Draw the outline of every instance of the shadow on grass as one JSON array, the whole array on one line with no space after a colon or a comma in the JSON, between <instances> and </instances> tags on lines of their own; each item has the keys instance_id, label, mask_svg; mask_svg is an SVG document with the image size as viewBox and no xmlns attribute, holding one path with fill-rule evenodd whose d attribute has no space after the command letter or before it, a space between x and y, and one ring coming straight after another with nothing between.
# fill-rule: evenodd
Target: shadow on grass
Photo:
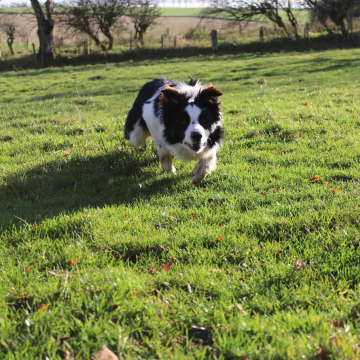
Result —
<instances>
[{"instance_id":1,"label":"shadow on grass","mask_svg":"<svg viewBox=\"0 0 360 360\"><path fill-rule=\"evenodd\" d=\"M154 181L159 164L156 153L151 149L141 152L137 152L131 148L118 152L110 152L105 155L76 158L70 159L64 158L48 163L34 167L22 173L12 175L2 179L4 184L0 189L1 208L0 219L0 231L25 223L30 224L37 223L47 218L51 218L63 213L75 212L90 207L98 207L133 204L148 200L154 196L166 194L177 182L171 175ZM179 175L175 175L178 180Z\"/></svg>"},{"instance_id":2,"label":"shadow on grass","mask_svg":"<svg viewBox=\"0 0 360 360\"><path fill-rule=\"evenodd\" d=\"M203 55L215 55L211 47L203 47L189 46L181 48L150 49L146 48L114 54L109 54L105 52L100 54L92 54L88 57L84 56L79 56L70 58L59 56L47 64L42 64L38 62L34 62L34 57L30 55L21 58L4 60L0 64L0 71L18 70L25 69L37 69L47 67L77 66L90 64L109 63L114 63L132 60L138 61L147 60L153 60L177 58L186 58ZM360 43L360 33L353 33L350 39L345 39L340 35L332 35L334 36L323 35L299 41L286 38L277 38L264 43L258 41L245 44L233 44L227 43L219 45L217 55L255 53L260 54L277 52L296 51L321 51L331 49L341 49L359 47ZM130 66L138 66L135 63ZM48 70L43 70L40 74ZM216 56L213 60L217 61ZM206 57L206 61L210 60Z\"/></svg>"}]
</instances>

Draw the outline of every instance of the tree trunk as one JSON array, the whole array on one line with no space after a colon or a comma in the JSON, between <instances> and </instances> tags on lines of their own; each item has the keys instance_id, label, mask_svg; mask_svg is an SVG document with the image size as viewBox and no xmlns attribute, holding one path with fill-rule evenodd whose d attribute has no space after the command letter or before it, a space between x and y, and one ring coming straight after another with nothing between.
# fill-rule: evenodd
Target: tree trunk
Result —
<instances>
[{"instance_id":1,"label":"tree trunk","mask_svg":"<svg viewBox=\"0 0 360 360\"><path fill-rule=\"evenodd\" d=\"M143 48L144 45L143 32L141 31L139 31L139 40Z\"/></svg>"},{"instance_id":2,"label":"tree trunk","mask_svg":"<svg viewBox=\"0 0 360 360\"><path fill-rule=\"evenodd\" d=\"M44 63L50 62L53 58L53 33L54 23L51 17L51 4L52 0L47 0L46 5L47 14L47 18L45 18L43 11L40 5L38 0L30 0L37 20L38 28L37 32L39 39L39 53L38 55Z\"/></svg>"},{"instance_id":3,"label":"tree trunk","mask_svg":"<svg viewBox=\"0 0 360 360\"><path fill-rule=\"evenodd\" d=\"M103 51L106 51L106 48L101 42L98 38L97 36L92 33L88 33L89 37L93 40L94 40L95 43L99 48L100 46Z\"/></svg>"},{"instance_id":4,"label":"tree trunk","mask_svg":"<svg viewBox=\"0 0 360 360\"><path fill-rule=\"evenodd\" d=\"M11 55L14 55L14 52L12 46L14 40L12 38L8 38L7 41L7 43L11 53Z\"/></svg>"},{"instance_id":5,"label":"tree trunk","mask_svg":"<svg viewBox=\"0 0 360 360\"><path fill-rule=\"evenodd\" d=\"M287 14L287 16L294 30L295 39L298 41L299 39L300 41L300 37L298 33L297 24L297 20L292 11L290 0L289 0L287 8L284 9Z\"/></svg>"},{"instance_id":6,"label":"tree trunk","mask_svg":"<svg viewBox=\"0 0 360 360\"><path fill-rule=\"evenodd\" d=\"M108 40L109 38L109 41L108 50L112 50L113 48L113 44L114 40L113 36L109 33Z\"/></svg>"}]
</instances>

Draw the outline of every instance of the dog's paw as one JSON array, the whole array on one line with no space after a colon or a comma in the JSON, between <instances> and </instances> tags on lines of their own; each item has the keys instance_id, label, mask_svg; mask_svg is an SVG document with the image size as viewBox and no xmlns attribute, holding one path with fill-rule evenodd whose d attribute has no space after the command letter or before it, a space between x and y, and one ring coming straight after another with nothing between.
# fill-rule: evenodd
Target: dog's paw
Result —
<instances>
[{"instance_id":1,"label":"dog's paw","mask_svg":"<svg viewBox=\"0 0 360 360\"><path fill-rule=\"evenodd\" d=\"M175 173L176 171L175 167L172 165L172 167L165 170L164 168L164 171L166 174Z\"/></svg>"},{"instance_id":2,"label":"dog's paw","mask_svg":"<svg viewBox=\"0 0 360 360\"><path fill-rule=\"evenodd\" d=\"M211 171L207 165L206 163L201 164L199 163L194 169L192 173L192 183L197 183L203 180Z\"/></svg>"},{"instance_id":3,"label":"dog's paw","mask_svg":"<svg viewBox=\"0 0 360 360\"><path fill-rule=\"evenodd\" d=\"M197 183L201 181L202 180L214 170L216 169L216 158L214 157L210 157L199 161L193 170L192 175L192 181L193 183Z\"/></svg>"}]
</instances>

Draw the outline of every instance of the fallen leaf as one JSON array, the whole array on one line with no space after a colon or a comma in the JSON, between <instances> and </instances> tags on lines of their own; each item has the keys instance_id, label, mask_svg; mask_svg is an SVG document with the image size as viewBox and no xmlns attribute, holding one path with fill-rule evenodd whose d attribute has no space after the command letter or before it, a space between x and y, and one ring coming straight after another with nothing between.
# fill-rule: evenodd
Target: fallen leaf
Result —
<instances>
[{"instance_id":1,"label":"fallen leaf","mask_svg":"<svg viewBox=\"0 0 360 360\"><path fill-rule=\"evenodd\" d=\"M295 262L295 266L296 270L300 270L304 265L304 262L302 260L298 260Z\"/></svg>"},{"instance_id":2,"label":"fallen leaf","mask_svg":"<svg viewBox=\"0 0 360 360\"><path fill-rule=\"evenodd\" d=\"M235 307L236 310L239 311L244 311L244 310L240 304L236 304Z\"/></svg>"},{"instance_id":3,"label":"fallen leaf","mask_svg":"<svg viewBox=\"0 0 360 360\"><path fill-rule=\"evenodd\" d=\"M148 271L149 274L153 274L157 269L156 270L156 265L154 264L152 265L151 265L150 269Z\"/></svg>"},{"instance_id":4,"label":"fallen leaf","mask_svg":"<svg viewBox=\"0 0 360 360\"><path fill-rule=\"evenodd\" d=\"M278 250L277 249L276 254L281 254L282 252L282 250Z\"/></svg>"},{"instance_id":5,"label":"fallen leaf","mask_svg":"<svg viewBox=\"0 0 360 360\"><path fill-rule=\"evenodd\" d=\"M339 193L340 191L336 189L332 188L329 190L333 193Z\"/></svg>"},{"instance_id":6,"label":"fallen leaf","mask_svg":"<svg viewBox=\"0 0 360 360\"><path fill-rule=\"evenodd\" d=\"M262 197L263 196L266 196L267 195L266 192L262 191L264 192L261 192Z\"/></svg>"},{"instance_id":7,"label":"fallen leaf","mask_svg":"<svg viewBox=\"0 0 360 360\"><path fill-rule=\"evenodd\" d=\"M277 191L276 188L271 188L269 189L273 192Z\"/></svg>"},{"instance_id":8,"label":"fallen leaf","mask_svg":"<svg viewBox=\"0 0 360 360\"><path fill-rule=\"evenodd\" d=\"M87 149L86 154L88 154L92 153L92 150L88 150Z\"/></svg>"},{"instance_id":9,"label":"fallen leaf","mask_svg":"<svg viewBox=\"0 0 360 360\"><path fill-rule=\"evenodd\" d=\"M109 179L108 182L109 185L113 185L114 181L113 179Z\"/></svg>"},{"instance_id":10,"label":"fallen leaf","mask_svg":"<svg viewBox=\"0 0 360 360\"><path fill-rule=\"evenodd\" d=\"M204 192L208 192L209 190L207 186L204 190Z\"/></svg>"},{"instance_id":11,"label":"fallen leaf","mask_svg":"<svg viewBox=\"0 0 360 360\"><path fill-rule=\"evenodd\" d=\"M75 259L71 259L69 262L70 264L74 266L78 264L78 261Z\"/></svg>"},{"instance_id":12,"label":"fallen leaf","mask_svg":"<svg viewBox=\"0 0 360 360\"><path fill-rule=\"evenodd\" d=\"M128 145L126 143L126 141L122 141L122 145L124 146Z\"/></svg>"},{"instance_id":13,"label":"fallen leaf","mask_svg":"<svg viewBox=\"0 0 360 360\"><path fill-rule=\"evenodd\" d=\"M139 298L140 296L140 292L137 292L133 294L134 297Z\"/></svg>"},{"instance_id":14,"label":"fallen leaf","mask_svg":"<svg viewBox=\"0 0 360 360\"><path fill-rule=\"evenodd\" d=\"M48 303L47 305L42 305L38 307L39 312L40 311L43 311L49 308L49 307Z\"/></svg>"},{"instance_id":15,"label":"fallen leaf","mask_svg":"<svg viewBox=\"0 0 360 360\"><path fill-rule=\"evenodd\" d=\"M192 289L190 284L188 283L186 287L187 287L187 292L190 294L192 294Z\"/></svg>"},{"instance_id":16,"label":"fallen leaf","mask_svg":"<svg viewBox=\"0 0 360 360\"><path fill-rule=\"evenodd\" d=\"M220 272L222 271L219 269L211 269L209 270L211 273Z\"/></svg>"},{"instance_id":17,"label":"fallen leaf","mask_svg":"<svg viewBox=\"0 0 360 360\"><path fill-rule=\"evenodd\" d=\"M193 213L189 215L189 218L192 219L196 218L196 215Z\"/></svg>"},{"instance_id":18,"label":"fallen leaf","mask_svg":"<svg viewBox=\"0 0 360 360\"><path fill-rule=\"evenodd\" d=\"M169 219L174 220L175 220L177 219L173 216L169 216Z\"/></svg>"},{"instance_id":19,"label":"fallen leaf","mask_svg":"<svg viewBox=\"0 0 360 360\"><path fill-rule=\"evenodd\" d=\"M96 352L92 357L91 355L91 360L118 360L118 358L112 351L108 349L106 345L103 345L100 349L100 350Z\"/></svg>"},{"instance_id":20,"label":"fallen leaf","mask_svg":"<svg viewBox=\"0 0 360 360\"><path fill-rule=\"evenodd\" d=\"M184 277L184 274L183 273L179 273L179 277L182 278Z\"/></svg>"},{"instance_id":21,"label":"fallen leaf","mask_svg":"<svg viewBox=\"0 0 360 360\"><path fill-rule=\"evenodd\" d=\"M331 355L331 352L325 347L324 347L320 344L318 348L317 355L316 353L315 359L318 360L329 360Z\"/></svg>"},{"instance_id":22,"label":"fallen leaf","mask_svg":"<svg viewBox=\"0 0 360 360\"><path fill-rule=\"evenodd\" d=\"M224 238L220 236L215 240L218 242L224 242Z\"/></svg>"},{"instance_id":23,"label":"fallen leaf","mask_svg":"<svg viewBox=\"0 0 360 360\"><path fill-rule=\"evenodd\" d=\"M217 208L217 210L220 210L221 209L221 205L218 205Z\"/></svg>"},{"instance_id":24,"label":"fallen leaf","mask_svg":"<svg viewBox=\"0 0 360 360\"><path fill-rule=\"evenodd\" d=\"M39 225L36 223L33 224L35 230L38 230L39 229Z\"/></svg>"},{"instance_id":25,"label":"fallen leaf","mask_svg":"<svg viewBox=\"0 0 360 360\"><path fill-rule=\"evenodd\" d=\"M69 156L71 154L67 152L66 152L62 155L65 157Z\"/></svg>"},{"instance_id":26,"label":"fallen leaf","mask_svg":"<svg viewBox=\"0 0 360 360\"><path fill-rule=\"evenodd\" d=\"M227 226L223 223L219 223L219 224L220 227L224 227Z\"/></svg>"},{"instance_id":27,"label":"fallen leaf","mask_svg":"<svg viewBox=\"0 0 360 360\"><path fill-rule=\"evenodd\" d=\"M319 182L320 180L320 179L319 175L313 175L312 178L312 182Z\"/></svg>"},{"instance_id":28,"label":"fallen leaf","mask_svg":"<svg viewBox=\"0 0 360 360\"><path fill-rule=\"evenodd\" d=\"M173 264L175 260L175 258L172 258L169 263L163 265L162 268L163 270L168 271L172 268L171 267Z\"/></svg>"},{"instance_id":29,"label":"fallen leaf","mask_svg":"<svg viewBox=\"0 0 360 360\"><path fill-rule=\"evenodd\" d=\"M32 270L27 264L25 267L26 271L31 272Z\"/></svg>"},{"instance_id":30,"label":"fallen leaf","mask_svg":"<svg viewBox=\"0 0 360 360\"><path fill-rule=\"evenodd\" d=\"M306 102L302 105L304 106L308 106L309 104L310 103Z\"/></svg>"},{"instance_id":31,"label":"fallen leaf","mask_svg":"<svg viewBox=\"0 0 360 360\"><path fill-rule=\"evenodd\" d=\"M329 185L331 183L328 181L324 181L325 186L326 185Z\"/></svg>"},{"instance_id":32,"label":"fallen leaf","mask_svg":"<svg viewBox=\"0 0 360 360\"><path fill-rule=\"evenodd\" d=\"M138 185L140 189L143 188L145 188L146 185L143 183L139 183Z\"/></svg>"}]
</instances>

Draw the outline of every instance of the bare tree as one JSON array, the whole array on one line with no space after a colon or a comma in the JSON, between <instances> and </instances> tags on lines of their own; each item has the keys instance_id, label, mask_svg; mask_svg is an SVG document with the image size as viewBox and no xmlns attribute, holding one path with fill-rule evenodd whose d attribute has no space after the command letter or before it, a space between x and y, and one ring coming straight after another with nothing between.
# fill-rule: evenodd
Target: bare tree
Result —
<instances>
[{"instance_id":1,"label":"bare tree","mask_svg":"<svg viewBox=\"0 0 360 360\"><path fill-rule=\"evenodd\" d=\"M336 26L340 28L342 35L347 36L349 30L348 27L347 21L346 21L356 8L359 8L360 0L303 0L303 3L314 12L316 17L325 27L327 31L331 34L333 33L331 29L327 26L326 21L329 18Z\"/></svg>"},{"instance_id":2,"label":"bare tree","mask_svg":"<svg viewBox=\"0 0 360 360\"><path fill-rule=\"evenodd\" d=\"M89 8L88 0L77 0L76 3L73 3L67 7L64 12L60 15L61 23L67 26L73 30L73 34L80 33L88 35L94 41L97 46L100 46L103 51L107 50L105 46L98 37L99 27L94 20L93 15Z\"/></svg>"},{"instance_id":3,"label":"bare tree","mask_svg":"<svg viewBox=\"0 0 360 360\"><path fill-rule=\"evenodd\" d=\"M39 50L39 55L45 63L53 58L53 36L54 22L52 18L53 0L47 0L45 3L45 15L43 9L38 0L30 0L36 19L37 19L39 43L40 43Z\"/></svg>"},{"instance_id":4,"label":"bare tree","mask_svg":"<svg viewBox=\"0 0 360 360\"><path fill-rule=\"evenodd\" d=\"M12 46L15 38L15 25L11 22L5 22L0 24L0 28L2 32L4 32L7 37L7 43L9 47L12 56L14 53Z\"/></svg>"},{"instance_id":5,"label":"bare tree","mask_svg":"<svg viewBox=\"0 0 360 360\"><path fill-rule=\"evenodd\" d=\"M113 49L114 36L113 38L112 30L116 25L119 19L123 16L127 14L129 7L129 0L75 0L67 7L67 11L62 16L62 22L75 30L75 32L87 34L91 38L104 50L106 49L100 40L98 34L100 32L109 39L108 50Z\"/></svg>"},{"instance_id":6,"label":"bare tree","mask_svg":"<svg viewBox=\"0 0 360 360\"><path fill-rule=\"evenodd\" d=\"M204 16L211 15L225 15L239 22L254 19L258 19L264 16L274 23L285 32L285 33L289 38L291 36L280 14L280 10L284 10L294 30L296 39L299 39L297 28L297 23L296 18L292 10L292 5L290 0L211 0L210 7L203 10L202 13Z\"/></svg>"},{"instance_id":7,"label":"bare tree","mask_svg":"<svg viewBox=\"0 0 360 360\"><path fill-rule=\"evenodd\" d=\"M144 39L143 37L147 29L151 26L155 25L158 17L161 16L161 12L159 8L148 0L139 0L134 5L131 10L131 18L134 25L135 30L135 34L134 38L139 40L142 46L144 45Z\"/></svg>"},{"instance_id":8,"label":"bare tree","mask_svg":"<svg viewBox=\"0 0 360 360\"><path fill-rule=\"evenodd\" d=\"M292 26L294 31L294 35L296 40L299 40L300 38L298 31L297 24L297 20L292 10L292 5L290 0L288 0L286 5L282 7L285 12L286 12L288 19L290 22Z\"/></svg>"}]
</instances>

